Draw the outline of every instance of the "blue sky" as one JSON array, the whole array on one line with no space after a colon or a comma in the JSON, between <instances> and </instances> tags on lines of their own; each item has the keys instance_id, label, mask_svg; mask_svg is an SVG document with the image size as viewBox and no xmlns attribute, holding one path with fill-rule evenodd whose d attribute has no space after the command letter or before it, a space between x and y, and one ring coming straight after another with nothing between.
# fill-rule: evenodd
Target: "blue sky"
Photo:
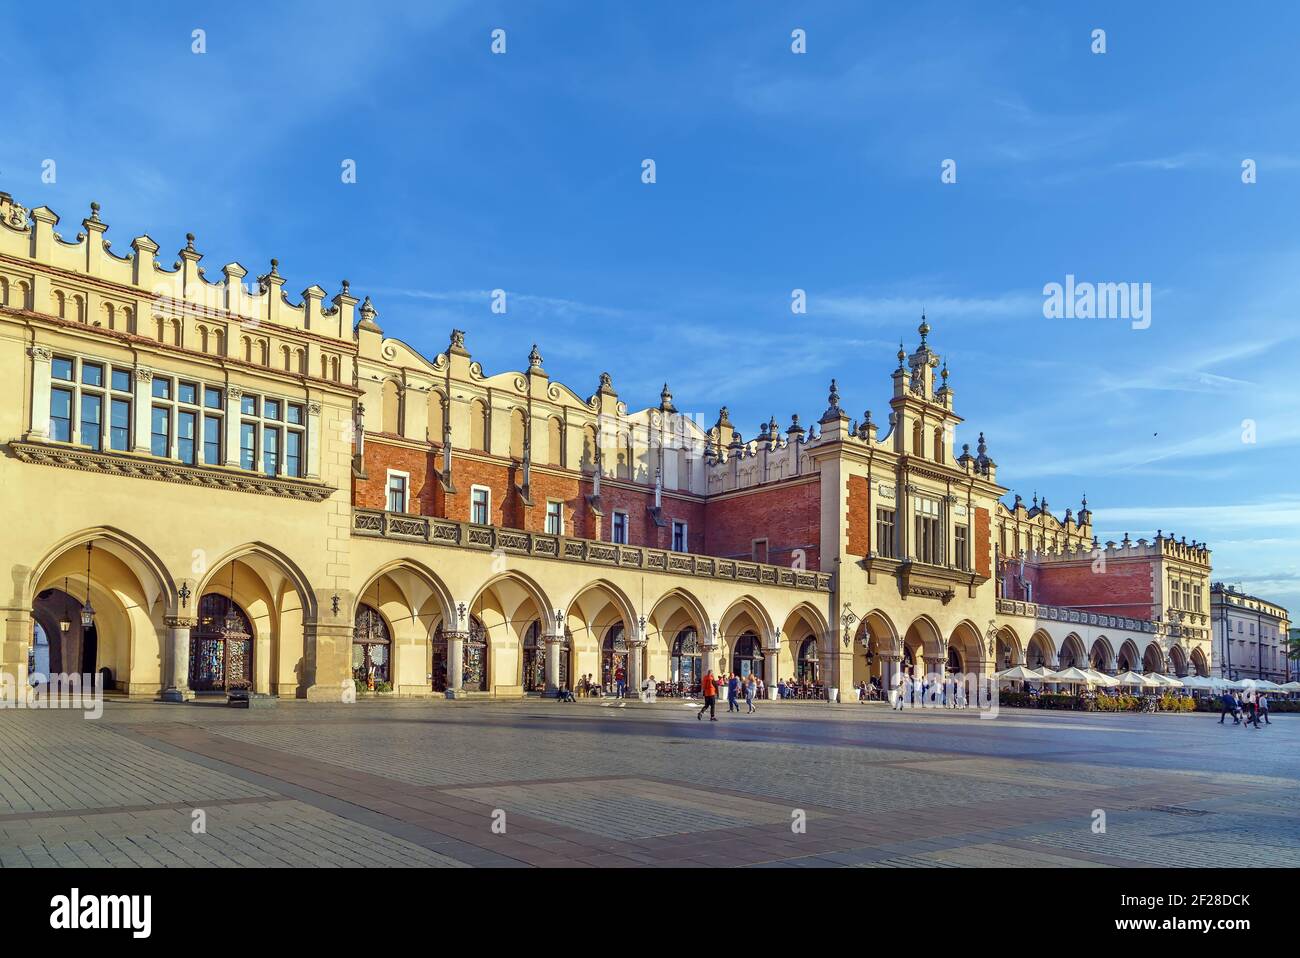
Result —
<instances>
[{"instance_id":1,"label":"blue sky","mask_svg":"<svg viewBox=\"0 0 1300 958\"><path fill-rule=\"evenodd\" d=\"M56 19L30 5L8 4L10 67L0 189L59 213L69 236L96 199L118 252L146 231L170 254L193 230L211 276L235 259L255 274L276 256L291 291L350 278L354 292L372 295L384 330L434 355L455 325L488 371L520 367L535 340L552 376L590 393L603 369L633 409L654 403L666 378L680 408L713 420L723 403L747 438L770 416L817 418L833 375L851 412L884 419L898 339L913 348L922 307L950 364L964 443L984 429L1002 481L1026 497L1046 495L1057 514L1087 492L1102 539L1169 531L1211 543L1216 575L1300 610L1300 407L1294 383L1300 352L1300 94L1294 44L1300 9L1283 2L1217 6L1174 3L420 3L317 3L262 5L69 5ZM1044 318L1042 286L1070 274L1087 281L1152 283L1152 326L1137 331L1125 320ZM791 289L807 290L808 314L790 313ZM507 290L508 313L490 312L489 290ZM489 52L492 29L506 29L507 54ZM807 54L790 52L792 29L807 31ZM957 161L957 183L939 182L944 159ZM1242 160L1257 162L1258 183L1241 183ZM1106 30L1106 53L1090 52L1092 29ZM192 30L206 30L207 53L191 53ZM644 158L656 160L657 183L640 182ZM41 183L41 162L56 159L57 182ZM341 183L343 160L356 160L357 183ZM1257 441L1241 441L1249 418Z\"/></svg>"}]
</instances>

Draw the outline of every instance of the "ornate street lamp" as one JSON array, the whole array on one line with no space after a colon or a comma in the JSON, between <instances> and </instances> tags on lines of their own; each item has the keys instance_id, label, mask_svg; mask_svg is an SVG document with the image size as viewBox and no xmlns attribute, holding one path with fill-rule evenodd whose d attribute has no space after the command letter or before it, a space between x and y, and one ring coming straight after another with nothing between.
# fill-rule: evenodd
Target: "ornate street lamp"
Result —
<instances>
[{"instance_id":1,"label":"ornate street lamp","mask_svg":"<svg viewBox=\"0 0 1300 958\"><path fill-rule=\"evenodd\" d=\"M90 593L91 561L91 557L93 546L93 542L87 542L87 573L86 600L81 613L81 622L83 630L88 630L94 626L94 610L91 602Z\"/></svg>"},{"instance_id":2,"label":"ornate street lamp","mask_svg":"<svg viewBox=\"0 0 1300 958\"><path fill-rule=\"evenodd\" d=\"M59 623L61 633L66 634L70 631L71 623L68 611L68 603L70 596L68 589L68 579L65 575L64 600L64 611Z\"/></svg>"},{"instance_id":3,"label":"ornate street lamp","mask_svg":"<svg viewBox=\"0 0 1300 958\"><path fill-rule=\"evenodd\" d=\"M852 642L851 628L858 618L851 610L847 601L843 608L843 612L841 617L842 631L842 641L845 648L848 648Z\"/></svg>"}]
</instances>

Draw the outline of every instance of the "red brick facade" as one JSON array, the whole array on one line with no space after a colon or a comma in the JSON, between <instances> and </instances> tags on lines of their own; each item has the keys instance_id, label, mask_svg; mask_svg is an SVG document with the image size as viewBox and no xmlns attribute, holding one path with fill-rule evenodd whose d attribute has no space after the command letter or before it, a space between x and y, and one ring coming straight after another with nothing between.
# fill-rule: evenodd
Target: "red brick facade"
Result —
<instances>
[{"instance_id":1,"label":"red brick facade","mask_svg":"<svg viewBox=\"0 0 1300 958\"><path fill-rule=\"evenodd\" d=\"M871 523L870 483L865 476L849 476L847 484L847 517L846 550L851 555L866 557L870 551Z\"/></svg>"},{"instance_id":2,"label":"red brick facade","mask_svg":"<svg viewBox=\"0 0 1300 958\"><path fill-rule=\"evenodd\" d=\"M1044 604L1066 606L1099 613L1147 619L1156 613L1153 589L1153 560L1139 558L1107 561L1104 572L1094 572L1091 559L1076 563L1033 566L1026 564L1024 581L1032 584L1034 601ZM1007 593L1023 599L1023 590ZM1010 567L1018 579L1018 565Z\"/></svg>"},{"instance_id":3,"label":"red brick facade","mask_svg":"<svg viewBox=\"0 0 1300 958\"><path fill-rule=\"evenodd\" d=\"M703 552L709 555L745 559L753 558L754 540L768 540L768 562L775 565L792 565L796 550L803 550L805 569L820 570L821 491L819 476L811 478L778 483L722 498L709 499L705 507L705 537Z\"/></svg>"},{"instance_id":4,"label":"red brick facade","mask_svg":"<svg viewBox=\"0 0 1300 958\"><path fill-rule=\"evenodd\" d=\"M979 575L987 577L992 576L991 535L991 516L989 510L978 507L975 510L974 537L974 556L975 570Z\"/></svg>"}]
</instances>

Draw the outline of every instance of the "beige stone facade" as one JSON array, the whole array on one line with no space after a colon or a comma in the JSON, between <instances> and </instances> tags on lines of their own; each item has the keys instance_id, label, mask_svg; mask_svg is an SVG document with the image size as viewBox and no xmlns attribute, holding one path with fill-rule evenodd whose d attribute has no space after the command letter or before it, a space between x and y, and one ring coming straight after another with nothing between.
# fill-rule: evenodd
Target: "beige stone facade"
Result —
<instances>
[{"instance_id":1,"label":"beige stone facade","mask_svg":"<svg viewBox=\"0 0 1300 958\"><path fill-rule=\"evenodd\" d=\"M1209 550L1163 538L1099 550L1132 587L1140 564L1160 585L1147 601L1126 592L1123 607L1104 609L1110 571L1097 572L1088 510L1059 522L1045 508L1008 507L985 441L955 450L955 389L923 319L917 348L898 351L885 423L849 417L836 388L815 424L767 422L747 441L722 409L711 427L678 412L667 383L656 406L629 409L604 373L589 396L550 379L537 346L521 371L484 372L460 331L432 358L384 335L371 300L313 285L291 298L275 261L258 277L232 262L210 281L192 236L167 268L148 235L131 240L129 256L113 252L95 207L73 241L57 233L58 216L0 195L0 488L4 488L4 671L25 676L34 642L47 645L50 671L106 670L127 695L180 697L241 682L258 693L337 699L355 678L401 695L517 696L573 684L585 674L608 686L619 668L634 688L645 678L691 682L705 668L801 679L848 694L857 683L911 668L987 673L1037 650L1044 661L1090 655L1098 665L1208 670L1210 649L1196 612L1171 627L1166 566L1208 585ZM1014 592L1023 554L1056 603Z\"/></svg>"}]
</instances>

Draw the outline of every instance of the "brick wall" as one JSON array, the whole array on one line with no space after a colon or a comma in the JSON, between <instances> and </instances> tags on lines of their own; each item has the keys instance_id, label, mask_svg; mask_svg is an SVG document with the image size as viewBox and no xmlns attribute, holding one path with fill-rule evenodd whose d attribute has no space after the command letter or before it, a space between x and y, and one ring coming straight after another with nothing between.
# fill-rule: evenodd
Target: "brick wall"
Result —
<instances>
[{"instance_id":1,"label":"brick wall","mask_svg":"<svg viewBox=\"0 0 1300 958\"><path fill-rule=\"evenodd\" d=\"M1062 565L1026 566L1026 578L1034 583L1034 601L1046 604L1067 606L1114 615L1148 618L1153 614L1152 562L1145 559L1108 561L1104 573L1093 572L1091 561Z\"/></svg>"},{"instance_id":2,"label":"brick wall","mask_svg":"<svg viewBox=\"0 0 1300 958\"><path fill-rule=\"evenodd\" d=\"M385 509L387 504L387 471L391 469L409 474L409 511L423 515L441 515L443 491L436 471L434 450L413 448L386 442L380 437L367 434L365 443L364 468L368 478L353 478L353 503L360 508Z\"/></svg>"},{"instance_id":3,"label":"brick wall","mask_svg":"<svg viewBox=\"0 0 1300 958\"><path fill-rule=\"evenodd\" d=\"M983 576L990 576L992 565L991 518L989 510L977 507L975 511L974 536L974 563L976 572Z\"/></svg>"},{"instance_id":4,"label":"brick wall","mask_svg":"<svg viewBox=\"0 0 1300 958\"><path fill-rule=\"evenodd\" d=\"M847 512L846 551L852 555L866 557L870 550L872 513L870 501L870 484L868 478L861 476L849 476L847 483Z\"/></svg>"},{"instance_id":5,"label":"brick wall","mask_svg":"<svg viewBox=\"0 0 1300 958\"><path fill-rule=\"evenodd\" d=\"M709 555L749 559L752 555L752 539L768 538L769 542L768 562L775 565L791 565L795 549L804 549L806 569L820 570L821 491L818 477L812 481L798 480L792 483L781 483L721 499L708 500L705 507L705 535L704 552Z\"/></svg>"}]
</instances>

